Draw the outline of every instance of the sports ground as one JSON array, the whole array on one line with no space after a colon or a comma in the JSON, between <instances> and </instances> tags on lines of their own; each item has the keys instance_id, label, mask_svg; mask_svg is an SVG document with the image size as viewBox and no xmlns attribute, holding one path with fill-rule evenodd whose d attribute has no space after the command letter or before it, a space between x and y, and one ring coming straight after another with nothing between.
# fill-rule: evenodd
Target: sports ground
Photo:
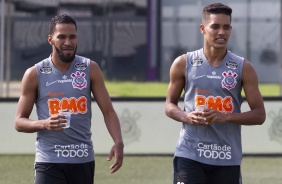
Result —
<instances>
[{"instance_id":1,"label":"sports ground","mask_svg":"<svg viewBox=\"0 0 282 184\"><path fill-rule=\"evenodd\" d=\"M124 163L121 169L116 174L110 174L109 169L111 163L106 161L107 155L101 155L96 157L96 165L95 184L108 184L112 183L117 184L142 184L146 183L151 184L172 184L172 156L124 156ZM256 157L244 156L242 162L242 168L243 184L281 184L282 178L282 157ZM1 156L0 157L0 184L29 184L33 183L33 170L34 156L30 155L20 156L21 155L9 156Z\"/></svg>"}]
</instances>

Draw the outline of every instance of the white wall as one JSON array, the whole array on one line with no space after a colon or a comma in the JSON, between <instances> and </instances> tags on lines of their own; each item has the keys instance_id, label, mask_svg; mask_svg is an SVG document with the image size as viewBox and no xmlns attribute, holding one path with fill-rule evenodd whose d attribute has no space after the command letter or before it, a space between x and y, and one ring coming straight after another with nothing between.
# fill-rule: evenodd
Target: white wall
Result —
<instances>
[{"instance_id":1,"label":"white wall","mask_svg":"<svg viewBox=\"0 0 282 184\"><path fill-rule=\"evenodd\" d=\"M125 145L125 154L173 154L175 146L178 136L181 124L170 119L164 114L164 102L158 101L133 102L129 101L124 102L114 101L113 104L120 119ZM267 118L265 123L260 126L243 126L242 131L243 153L248 154L282 154L282 105L281 101L265 101L265 105L267 113ZM20 133L15 130L13 122L17 104L17 102L0 102L0 115L1 119L0 126L0 138L1 142L0 149L0 154L34 154L35 148L35 143L36 133ZM103 118L97 105L93 102L93 108L92 127L95 150L96 154L107 154L112 146L112 141L106 129ZM245 102L242 107L242 111L246 111L248 108ZM30 118L36 118L34 110Z\"/></svg>"}]
</instances>

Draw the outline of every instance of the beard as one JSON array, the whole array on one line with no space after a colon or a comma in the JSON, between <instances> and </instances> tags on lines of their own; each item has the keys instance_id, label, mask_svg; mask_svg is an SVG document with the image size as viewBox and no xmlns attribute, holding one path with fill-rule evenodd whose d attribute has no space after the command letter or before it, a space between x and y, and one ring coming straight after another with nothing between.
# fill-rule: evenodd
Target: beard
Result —
<instances>
[{"instance_id":1,"label":"beard","mask_svg":"<svg viewBox=\"0 0 282 184\"><path fill-rule=\"evenodd\" d=\"M74 50L74 51L73 55L67 56L69 55L64 55L62 51L58 48L55 46L55 48L57 52L58 56L62 62L63 61L65 63L70 63L74 60L76 52L77 46Z\"/></svg>"}]
</instances>

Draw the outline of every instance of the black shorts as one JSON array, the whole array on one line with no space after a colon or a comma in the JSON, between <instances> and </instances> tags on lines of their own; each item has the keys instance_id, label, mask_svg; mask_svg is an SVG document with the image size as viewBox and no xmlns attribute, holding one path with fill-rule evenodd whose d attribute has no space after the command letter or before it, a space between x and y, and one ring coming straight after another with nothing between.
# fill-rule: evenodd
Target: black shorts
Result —
<instances>
[{"instance_id":1,"label":"black shorts","mask_svg":"<svg viewBox=\"0 0 282 184\"><path fill-rule=\"evenodd\" d=\"M77 164L54 163L35 163L35 184L93 184L94 182L95 161L92 161L92 162Z\"/></svg>"},{"instance_id":2,"label":"black shorts","mask_svg":"<svg viewBox=\"0 0 282 184\"><path fill-rule=\"evenodd\" d=\"M173 161L173 183L176 184L242 184L240 167L239 165L233 166L217 166L205 164L190 159L179 157L175 157Z\"/></svg>"}]
</instances>

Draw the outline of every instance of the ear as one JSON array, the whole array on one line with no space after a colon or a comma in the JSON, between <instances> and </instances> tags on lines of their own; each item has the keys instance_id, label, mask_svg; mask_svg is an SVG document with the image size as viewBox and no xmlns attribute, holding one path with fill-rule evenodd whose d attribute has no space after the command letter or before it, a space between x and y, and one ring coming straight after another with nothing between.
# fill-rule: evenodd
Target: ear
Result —
<instances>
[{"instance_id":1,"label":"ear","mask_svg":"<svg viewBox=\"0 0 282 184\"><path fill-rule=\"evenodd\" d=\"M52 35L48 35L48 36L47 40L50 45L52 45L53 44Z\"/></svg>"},{"instance_id":2,"label":"ear","mask_svg":"<svg viewBox=\"0 0 282 184\"><path fill-rule=\"evenodd\" d=\"M205 34L205 27L202 23L200 26L200 32L203 34Z\"/></svg>"}]
</instances>

